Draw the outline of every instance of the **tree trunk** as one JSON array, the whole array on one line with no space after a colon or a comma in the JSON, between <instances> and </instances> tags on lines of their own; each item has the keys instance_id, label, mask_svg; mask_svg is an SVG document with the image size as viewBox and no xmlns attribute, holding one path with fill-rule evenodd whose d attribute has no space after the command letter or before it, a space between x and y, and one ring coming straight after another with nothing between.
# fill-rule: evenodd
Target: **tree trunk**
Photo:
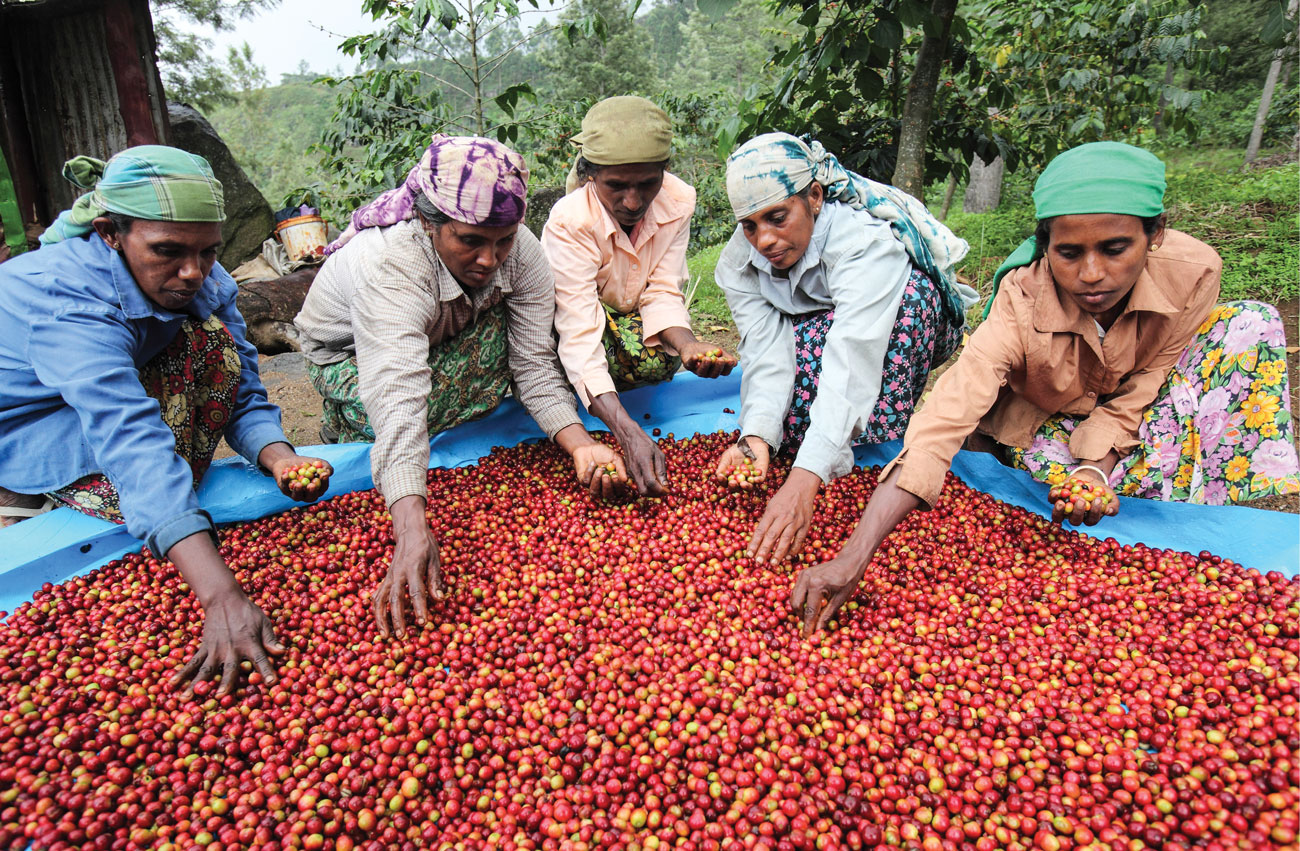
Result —
<instances>
[{"instance_id":1,"label":"tree trunk","mask_svg":"<svg viewBox=\"0 0 1300 851\"><path fill-rule=\"evenodd\" d=\"M1261 145L1264 128L1287 48L1285 46L1276 50L1265 80L1255 121L1249 139L1243 164L1243 170L1257 158ZM1297 0L1291 0L1288 6L1288 16L1293 17L1297 9Z\"/></svg>"},{"instance_id":2,"label":"tree trunk","mask_svg":"<svg viewBox=\"0 0 1300 851\"><path fill-rule=\"evenodd\" d=\"M932 0L931 11L938 22L937 33L927 33L917 53L916 65L909 84L900 127L896 166L892 184L924 202L924 174L926 144L934 101L941 69L948 47L951 24L958 0Z\"/></svg>"},{"instance_id":3,"label":"tree trunk","mask_svg":"<svg viewBox=\"0 0 1300 851\"><path fill-rule=\"evenodd\" d=\"M1170 60L1165 67L1164 86L1161 91L1153 124L1157 137L1162 138L1167 134L1164 119L1168 104L1168 99L1165 91L1173 84L1175 69L1174 61Z\"/></svg>"},{"instance_id":4,"label":"tree trunk","mask_svg":"<svg viewBox=\"0 0 1300 851\"><path fill-rule=\"evenodd\" d=\"M958 183L957 175L955 171L951 172L948 180L943 203L939 218L944 221L948 216Z\"/></svg>"},{"instance_id":5,"label":"tree trunk","mask_svg":"<svg viewBox=\"0 0 1300 851\"><path fill-rule=\"evenodd\" d=\"M999 205L1004 171L1004 162L1002 157L998 156L991 162L986 164L977 154L972 160L969 180L963 202L963 213L982 213L994 210Z\"/></svg>"}]
</instances>

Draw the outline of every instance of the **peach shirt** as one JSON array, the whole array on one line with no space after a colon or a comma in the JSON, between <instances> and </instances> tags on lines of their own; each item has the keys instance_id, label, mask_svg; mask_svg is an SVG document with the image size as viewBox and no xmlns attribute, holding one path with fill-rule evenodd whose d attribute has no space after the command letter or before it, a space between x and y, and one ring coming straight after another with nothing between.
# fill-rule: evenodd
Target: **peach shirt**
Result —
<instances>
[{"instance_id":1,"label":"peach shirt","mask_svg":"<svg viewBox=\"0 0 1300 851\"><path fill-rule=\"evenodd\" d=\"M691 327L682 287L688 276L686 257L690 220L695 208L696 191L689 184L665 171L663 187L629 238L601 203L590 182L559 200L551 210L540 241L554 272L556 284L555 327L559 335L559 358L582 403L615 389L608 367L603 341L607 318L602 303L618 313L640 312L646 346L662 345L657 336L668 327Z\"/></svg>"},{"instance_id":2,"label":"peach shirt","mask_svg":"<svg viewBox=\"0 0 1300 851\"><path fill-rule=\"evenodd\" d=\"M1005 445L1026 448L1045 419L1059 412L1083 419L1070 436L1070 453L1081 462L1098 461L1113 449L1122 457L1137 447L1140 421L1219 296L1222 261L1211 247L1184 233L1168 229L1160 246L1149 257L1123 311L1101 341L1095 321L1055 285L1044 259L1012 271L1002 281L989 317L975 330L957 362L940 377L923 408L914 416L905 435L903 451L882 471L881 480L898 466L897 484L932 506L938 497L953 458L968 434L978 429Z\"/></svg>"}]
</instances>

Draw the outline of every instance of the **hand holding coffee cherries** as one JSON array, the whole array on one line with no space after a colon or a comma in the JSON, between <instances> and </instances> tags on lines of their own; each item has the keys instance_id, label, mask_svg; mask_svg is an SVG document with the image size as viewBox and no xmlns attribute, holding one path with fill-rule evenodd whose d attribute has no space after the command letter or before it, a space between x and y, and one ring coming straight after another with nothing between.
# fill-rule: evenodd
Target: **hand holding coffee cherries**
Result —
<instances>
[{"instance_id":1,"label":"hand holding coffee cherries","mask_svg":"<svg viewBox=\"0 0 1300 851\"><path fill-rule=\"evenodd\" d=\"M1052 521L1057 522L1067 522L1092 526L1097 524L1103 516L1115 516L1119 509L1118 498L1114 491L1091 470L1079 471L1053 485L1049 491L1049 500L1053 506Z\"/></svg>"},{"instance_id":2,"label":"hand holding coffee cherries","mask_svg":"<svg viewBox=\"0 0 1300 851\"><path fill-rule=\"evenodd\" d=\"M324 494L329 487L329 479L334 471L329 463L321 459L293 455L283 459L277 459L270 467L278 487L287 497L304 502L312 502Z\"/></svg>"},{"instance_id":3,"label":"hand holding coffee cherries","mask_svg":"<svg viewBox=\"0 0 1300 851\"><path fill-rule=\"evenodd\" d=\"M713 378L728 375L737 364L737 359L720 347L707 343L698 341L685 347L680 353L682 362L686 369L704 378Z\"/></svg>"}]
</instances>

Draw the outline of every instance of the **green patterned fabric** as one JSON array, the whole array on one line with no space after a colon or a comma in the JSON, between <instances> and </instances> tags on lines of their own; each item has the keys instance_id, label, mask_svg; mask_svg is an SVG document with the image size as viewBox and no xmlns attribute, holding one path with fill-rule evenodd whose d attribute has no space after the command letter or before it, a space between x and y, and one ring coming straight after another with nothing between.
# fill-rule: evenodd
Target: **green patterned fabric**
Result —
<instances>
[{"instance_id":1,"label":"green patterned fabric","mask_svg":"<svg viewBox=\"0 0 1300 851\"><path fill-rule=\"evenodd\" d=\"M13 256L23 253L27 250L27 245L24 226L9 168L2 151L0 151L0 224L3 224L5 243Z\"/></svg>"},{"instance_id":2,"label":"green patterned fabric","mask_svg":"<svg viewBox=\"0 0 1300 851\"><path fill-rule=\"evenodd\" d=\"M476 322L451 339L431 348L428 361L431 371L431 389L427 402L427 425L430 436L460 424L484 416L499 405L510 386L505 305L501 303L480 315ZM308 373L313 386L322 397L322 419L326 429L336 433L340 442L375 442L375 435L360 397L358 365L354 356L326 367L308 363Z\"/></svg>"},{"instance_id":3,"label":"green patterned fabric","mask_svg":"<svg viewBox=\"0 0 1300 851\"><path fill-rule=\"evenodd\" d=\"M176 148L158 145L145 145L125 149L106 163L92 157L82 156L66 161L62 175L78 187L90 191L78 198L70 210L64 211L41 237L42 246L91 233L93 219L110 212L153 221L204 222L221 223L225 218L223 189L205 158Z\"/></svg>"},{"instance_id":4,"label":"green patterned fabric","mask_svg":"<svg viewBox=\"0 0 1300 851\"><path fill-rule=\"evenodd\" d=\"M680 358L668 354L663 348L645 346L642 319L638 313L619 314L606 305L602 304L607 315L607 325L603 339L610 374L617 390L624 390L648 384L670 381L681 365Z\"/></svg>"}]
</instances>

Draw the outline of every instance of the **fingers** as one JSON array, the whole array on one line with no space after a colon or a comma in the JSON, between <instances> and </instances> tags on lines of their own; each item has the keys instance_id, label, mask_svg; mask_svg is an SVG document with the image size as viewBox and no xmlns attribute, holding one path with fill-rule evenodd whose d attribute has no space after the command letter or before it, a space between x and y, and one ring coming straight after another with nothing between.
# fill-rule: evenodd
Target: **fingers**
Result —
<instances>
[{"instance_id":1,"label":"fingers","mask_svg":"<svg viewBox=\"0 0 1300 851\"><path fill-rule=\"evenodd\" d=\"M201 645L199 649L189 661L173 678L170 685L174 689L188 683L181 693L182 699L187 700L193 695L193 683L199 679L199 672L203 669L207 662L209 654L205 646Z\"/></svg>"},{"instance_id":2,"label":"fingers","mask_svg":"<svg viewBox=\"0 0 1300 851\"><path fill-rule=\"evenodd\" d=\"M811 587L804 600L802 611L802 631L805 638L809 637L816 631L818 619L827 603L825 589L818 583L810 583Z\"/></svg>"},{"instance_id":3,"label":"fingers","mask_svg":"<svg viewBox=\"0 0 1300 851\"><path fill-rule=\"evenodd\" d=\"M404 637L406 629L405 613L402 597L404 583L399 579L395 579L390 585L388 591L388 611L391 618L394 631L398 637Z\"/></svg>"},{"instance_id":4,"label":"fingers","mask_svg":"<svg viewBox=\"0 0 1300 851\"><path fill-rule=\"evenodd\" d=\"M714 472L716 478L726 480L729 469L740 463L743 455L738 447L733 445L723 452L719 459Z\"/></svg>"},{"instance_id":5,"label":"fingers","mask_svg":"<svg viewBox=\"0 0 1300 851\"><path fill-rule=\"evenodd\" d=\"M1051 520L1055 523L1062 523L1066 515L1064 509L1065 505L1065 501L1056 501L1053 505Z\"/></svg>"},{"instance_id":6,"label":"fingers","mask_svg":"<svg viewBox=\"0 0 1300 851\"><path fill-rule=\"evenodd\" d=\"M664 492L664 486L667 481L667 477L666 460L661 450L655 445L652 457L652 462L656 480L655 483L660 493Z\"/></svg>"},{"instance_id":7,"label":"fingers","mask_svg":"<svg viewBox=\"0 0 1300 851\"><path fill-rule=\"evenodd\" d=\"M447 595L446 587L442 579L440 557L435 551L427 563L426 574L426 581L431 594L435 601L442 601Z\"/></svg>"},{"instance_id":8,"label":"fingers","mask_svg":"<svg viewBox=\"0 0 1300 851\"><path fill-rule=\"evenodd\" d=\"M827 629L829 624L837 615L839 611L852 595L854 588L848 587L835 594L823 608L813 631L819 631Z\"/></svg>"},{"instance_id":9,"label":"fingers","mask_svg":"<svg viewBox=\"0 0 1300 851\"><path fill-rule=\"evenodd\" d=\"M752 532L750 541L746 549L747 555L759 562L763 560L760 554L766 549L766 540L769 528L773 525L773 518L770 511L765 511Z\"/></svg>"},{"instance_id":10,"label":"fingers","mask_svg":"<svg viewBox=\"0 0 1300 851\"><path fill-rule=\"evenodd\" d=\"M784 521L776 517L772 516L765 525L761 519L759 526L756 530L751 545L753 549L753 559L757 562L762 563L768 561L786 526Z\"/></svg>"},{"instance_id":11,"label":"fingers","mask_svg":"<svg viewBox=\"0 0 1300 851\"><path fill-rule=\"evenodd\" d=\"M797 577L791 592L789 603L791 613L797 617L801 614L804 603L809 591L810 580L809 580L811 568L801 571Z\"/></svg>"},{"instance_id":12,"label":"fingers","mask_svg":"<svg viewBox=\"0 0 1300 851\"><path fill-rule=\"evenodd\" d=\"M788 522L782 528L772 551L771 561L775 563L783 560L790 551L792 542L794 541L797 531L797 525L792 522Z\"/></svg>"},{"instance_id":13,"label":"fingers","mask_svg":"<svg viewBox=\"0 0 1300 851\"><path fill-rule=\"evenodd\" d=\"M418 571L411 571L411 577L408 581L408 587L415 623L421 625L425 624L428 619L428 587L425 581L425 577Z\"/></svg>"},{"instance_id":14,"label":"fingers","mask_svg":"<svg viewBox=\"0 0 1300 851\"><path fill-rule=\"evenodd\" d=\"M238 679L238 659L227 652L221 664L221 683L218 692L218 696L223 696L231 694Z\"/></svg>"},{"instance_id":15,"label":"fingers","mask_svg":"<svg viewBox=\"0 0 1300 851\"><path fill-rule=\"evenodd\" d=\"M798 556L802 551L806 539L810 529L810 523L803 523L797 528L793 543L790 548L789 552L791 556Z\"/></svg>"},{"instance_id":16,"label":"fingers","mask_svg":"<svg viewBox=\"0 0 1300 851\"><path fill-rule=\"evenodd\" d=\"M391 627L385 602L388 598L388 590L391 577L387 576L376 588L372 601L373 614L380 637L387 638L391 633Z\"/></svg>"}]
</instances>

